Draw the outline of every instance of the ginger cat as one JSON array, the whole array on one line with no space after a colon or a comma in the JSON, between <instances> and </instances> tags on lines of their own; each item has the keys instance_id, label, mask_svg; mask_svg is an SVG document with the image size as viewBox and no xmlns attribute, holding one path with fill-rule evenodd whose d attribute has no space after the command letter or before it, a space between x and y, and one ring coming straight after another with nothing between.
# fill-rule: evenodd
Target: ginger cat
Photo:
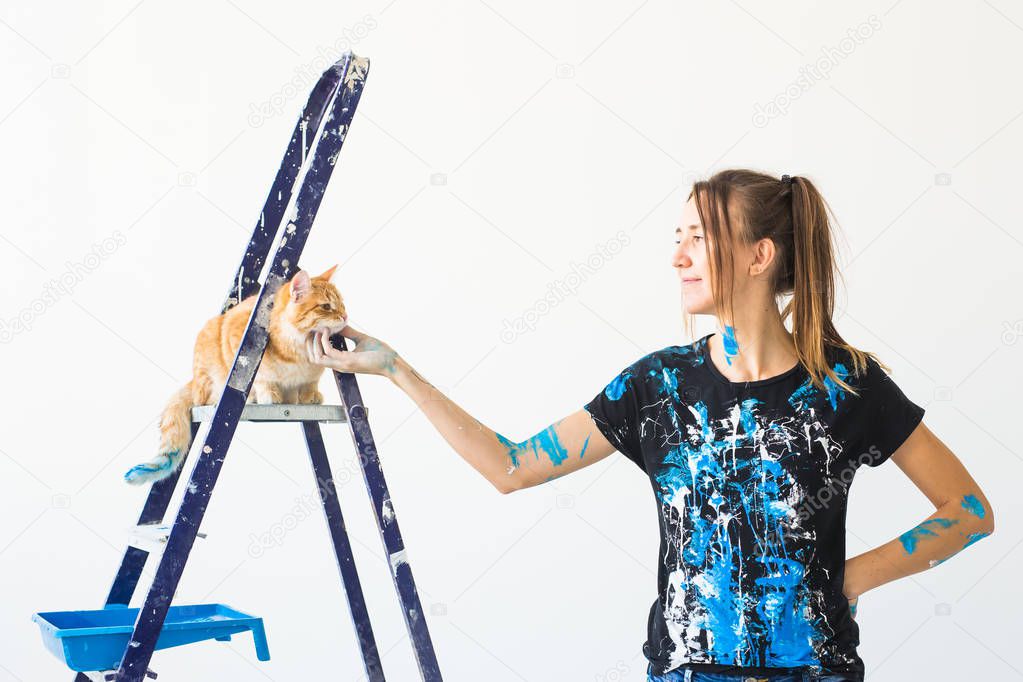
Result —
<instances>
[{"instance_id":1,"label":"ginger cat","mask_svg":"<svg viewBox=\"0 0 1023 682\"><path fill-rule=\"evenodd\" d=\"M348 321L342 297L330 281L337 265L313 278L301 269L276 293L268 327L268 343L254 379L248 403L321 403L323 398L317 386L325 368L308 362L305 345L306 337L315 330L341 331ZM180 465L190 441L191 407L213 403L222 392L258 294L253 294L223 314L209 320L199 333L195 344L192 379L174 394L165 408L160 421L161 438L159 452L154 459L134 466L123 476L128 483L137 485L162 479L171 475Z\"/></svg>"}]
</instances>

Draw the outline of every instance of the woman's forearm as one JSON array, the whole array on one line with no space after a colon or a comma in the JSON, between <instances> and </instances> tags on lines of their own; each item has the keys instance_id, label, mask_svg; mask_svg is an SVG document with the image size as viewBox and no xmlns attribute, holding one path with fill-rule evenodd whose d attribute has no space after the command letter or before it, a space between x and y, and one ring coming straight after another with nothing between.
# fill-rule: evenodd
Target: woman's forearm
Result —
<instances>
[{"instance_id":1,"label":"woman's forearm","mask_svg":"<svg viewBox=\"0 0 1023 682\"><path fill-rule=\"evenodd\" d=\"M970 493L943 504L930 517L892 541L848 560L846 564L845 591L847 598L853 599L868 591L886 583L917 573L939 564L993 532L993 513L985 500Z\"/></svg>"},{"instance_id":2,"label":"woman's forearm","mask_svg":"<svg viewBox=\"0 0 1023 682\"><path fill-rule=\"evenodd\" d=\"M512 488L509 473L512 462L508 454L508 448L502 444L503 437L474 418L423 377L399 355L395 360L393 372L388 375L392 382L404 391L418 406L452 448L502 493L510 492Z\"/></svg>"}]
</instances>

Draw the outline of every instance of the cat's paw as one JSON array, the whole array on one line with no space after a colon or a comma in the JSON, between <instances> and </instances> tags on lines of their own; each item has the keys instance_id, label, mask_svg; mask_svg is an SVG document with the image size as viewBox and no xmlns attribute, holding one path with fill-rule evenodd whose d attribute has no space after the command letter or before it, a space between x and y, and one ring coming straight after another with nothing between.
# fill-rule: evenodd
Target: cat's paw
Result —
<instances>
[{"instance_id":1,"label":"cat's paw","mask_svg":"<svg viewBox=\"0 0 1023 682\"><path fill-rule=\"evenodd\" d=\"M279 391L275 390L270 387L263 385L257 385L252 388L255 395L255 402L260 405L279 404L283 402L283 398Z\"/></svg>"},{"instance_id":2,"label":"cat's paw","mask_svg":"<svg viewBox=\"0 0 1023 682\"><path fill-rule=\"evenodd\" d=\"M318 390L313 391L300 394L298 401L301 404L323 404L323 394Z\"/></svg>"}]
</instances>

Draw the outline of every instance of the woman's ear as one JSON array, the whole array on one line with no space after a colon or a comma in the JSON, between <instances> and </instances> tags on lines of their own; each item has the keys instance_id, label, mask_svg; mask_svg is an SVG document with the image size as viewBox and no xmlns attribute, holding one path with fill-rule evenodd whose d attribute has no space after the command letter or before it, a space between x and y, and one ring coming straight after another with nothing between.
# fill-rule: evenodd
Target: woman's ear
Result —
<instances>
[{"instance_id":1,"label":"woman's ear","mask_svg":"<svg viewBox=\"0 0 1023 682\"><path fill-rule=\"evenodd\" d=\"M330 268L315 278L320 279L325 281L329 281L333 275L339 264L336 264Z\"/></svg>"},{"instance_id":2,"label":"woman's ear","mask_svg":"<svg viewBox=\"0 0 1023 682\"><path fill-rule=\"evenodd\" d=\"M298 270L290 282L291 290L291 301L299 301L304 296L308 294L311 288L309 274L303 270Z\"/></svg>"}]
</instances>

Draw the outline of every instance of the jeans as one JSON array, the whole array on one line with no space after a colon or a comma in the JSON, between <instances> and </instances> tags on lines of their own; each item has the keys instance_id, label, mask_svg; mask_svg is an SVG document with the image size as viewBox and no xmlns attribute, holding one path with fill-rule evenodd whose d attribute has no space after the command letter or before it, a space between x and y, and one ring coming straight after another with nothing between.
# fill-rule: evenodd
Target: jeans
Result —
<instances>
[{"instance_id":1,"label":"jeans","mask_svg":"<svg viewBox=\"0 0 1023 682\"><path fill-rule=\"evenodd\" d=\"M783 673L766 676L747 675L728 673L718 673L698 672L691 670L674 670L662 675L657 675L653 673L652 665L648 665L647 674L647 682L847 682L849 678L839 675L824 674L807 671Z\"/></svg>"}]
</instances>

